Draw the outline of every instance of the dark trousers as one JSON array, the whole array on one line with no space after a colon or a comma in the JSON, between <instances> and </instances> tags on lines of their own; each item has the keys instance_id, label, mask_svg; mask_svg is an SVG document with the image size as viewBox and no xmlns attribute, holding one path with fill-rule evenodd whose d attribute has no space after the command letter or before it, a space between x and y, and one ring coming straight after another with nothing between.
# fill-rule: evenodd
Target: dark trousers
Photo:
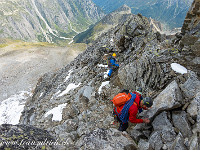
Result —
<instances>
[{"instance_id":1,"label":"dark trousers","mask_svg":"<svg viewBox=\"0 0 200 150\"><path fill-rule=\"evenodd\" d=\"M126 131L126 130L128 127L128 123L129 122L125 123L120 122L120 125L118 129L120 131Z\"/></svg>"},{"instance_id":2,"label":"dark trousers","mask_svg":"<svg viewBox=\"0 0 200 150\"><path fill-rule=\"evenodd\" d=\"M114 111L113 112L114 116L116 119L120 124L120 125L118 129L120 131L126 131L126 130L128 127L128 122L126 123L122 123L122 122Z\"/></svg>"}]
</instances>

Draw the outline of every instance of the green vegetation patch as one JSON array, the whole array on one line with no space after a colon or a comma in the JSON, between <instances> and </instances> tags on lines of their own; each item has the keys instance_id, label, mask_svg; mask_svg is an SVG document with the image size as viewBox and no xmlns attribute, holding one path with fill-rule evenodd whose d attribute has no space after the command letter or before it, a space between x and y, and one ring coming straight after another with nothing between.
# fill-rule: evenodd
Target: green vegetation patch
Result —
<instances>
[{"instance_id":1,"label":"green vegetation patch","mask_svg":"<svg viewBox=\"0 0 200 150\"><path fill-rule=\"evenodd\" d=\"M26 47L24 48L38 47L47 47L51 46L49 47L55 46L55 44L46 42L33 42L35 43L29 42L19 42L21 43L16 43L16 46L14 47L21 49L19 48L23 48Z\"/></svg>"},{"instance_id":2,"label":"green vegetation patch","mask_svg":"<svg viewBox=\"0 0 200 150\"><path fill-rule=\"evenodd\" d=\"M3 39L0 39L0 48L5 48L3 47L12 46L9 48L14 50L21 49L22 49L34 47L52 47L57 46L57 45L53 43L43 42L26 42L19 40L5 39L1 40Z\"/></svg>"},{"instance_id":3,"label":"green vegetation patch","mask_svg":"<svg viewBox=\"0 0 200 150\"><path fill-rule=\"evenodd\" d=\"M8 46L8 44L0 44L0 48L2 48Z\"/></svg>"},{"instance_id":4,"label":"green vegetation patch","mask_svg":"<svg viewBox=\"0 0 200 150\"><path fill-rule=\"evenodd\" d=\"M105 29L106 25L105 25L100 22L101 23L99 23L94 27L94 31L97 32L101 31Z\"/></svg>"}]
</instances>

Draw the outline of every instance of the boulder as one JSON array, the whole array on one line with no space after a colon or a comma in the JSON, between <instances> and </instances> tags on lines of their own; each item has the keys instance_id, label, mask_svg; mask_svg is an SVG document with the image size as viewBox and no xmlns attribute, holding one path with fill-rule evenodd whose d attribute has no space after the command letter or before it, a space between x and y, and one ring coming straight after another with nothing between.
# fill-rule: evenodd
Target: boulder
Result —
<instances>
[{"instance_id":1,"label":"boulder","mask_svg":"<svg viewBox=\"0 0 200 150\"><path fill-rule=\"evenodd\" d=\"M170 121L167 116L167 112L163 111L165 112L163 112L156 117L152 123L153 127L153 132L149 139L149 142L152 147L156 149L156 147L159 149L164 146L165 143L165 147L170 148L172 143L176 137L176 134L172 125L170 122ZM159 138L160 140L159 144L160 142L161 143L160 146L157 145L158 143L157 143L158 141L154 139L156 138Z\"/></svg>"},{"instance_id":2,"label":"boulder","mask_svg":"<svg viewBox=\"0 0 200 150\"><path fill-rule=\"evenodd\" d=\"M0 149L27 149L25 150L34 149L57 149L56 146L56 142L58 146L59 144L57 140L51 135L50 135L48 131L37 128L32 126L24 125L15 125L7 124L4 124L0 125L0 141L1 141L0 145Z\"/></svg>"},{"instance_id":3,"label":"boulder","mask_svg":"<svg viewBox=\"0 0 200 150\"><path fill-rule=\"evenodd\" d=\"M145 139L140 139L139 144L138 142L138 146L139 150L149 150L149 145L148 141L144 140Z\"/></svg>"},{"instance_id":4,"label":"boulder","mask_svg":"<svg viewBox=\"0 0 200 150\"><path fill-rule=\"evenodd\" d=\"M186 97L190 99L194 98L198 91L199 93L200 91L200 82L197 76L194 72L190 71L189 72L189 77L187 81L183 84L180 85L180 87Z\"/></svg>"},{"instance_id":5,"label":"boulder","mask_svg":"<svg viewBox=\"0 0 200 150\"><path fill-rule=\"evenodd\" d=\"M154 119L154 122L153 120L152 124L154 131L157 130L162 130L164 129L169 130L167 129L171 130L173 126L172 125L167 117L167 112L165 111L161 113Z\"/></svg>"},{"instance_id":6,"label":"boulder","mask_svg":"<svg viewBox=\"0 0 200 150\"><path fill-rule=\"evenodd\" d=\"M83 136L76 142L76 146L77 148L86 149L97 149L112 150L121 149L132 150L136 150L138 149L137 145L127 133L119 131L116 129L111 128L107 130L99 128L97 128L92 132L88 134Z\"/></svg>"},{"instance_id":7,"label":"boulder","mask_svg":"<svg viewBox=\"0 0 200 150\"><path fill-rule=\"evenodd\" d=\"M169 149L174 150L187 150L187 148L184 144L184 139L181 133L179 133L172 145L173 146Z\"/></svg>"},{"instance_id":8,"label":"boulder","mask_svg":"<svg viewBox=\"0 0 200 150\"><path fill-rule=\"evenodd\" d=\"M160 131L156 131L154 132L153 132L148 142L149 142L149 145L150 149L161 150L161 149L163 146L163 144L161 136L161 132Z\"/></svg>"},{"instance_id":9,"label":"boulder","mask_svg":"<svg viewBox=\"0 0 200 150\"><path fill-rule=\"evenodd\" d=\"M191 128L189 122L187 118L187 115L185 111L173 111L172 114L172 120L175 127L179 129L179 130L183 136L184 138L189 137L193 136L192 135Z\"/></svg>"},{"instance_id":10,"label":"boulder","mask_svg":"<svg viewBox=\"0 0 200 150\"><path fill-rule=\"evenodd\" d=\"M163 111L170 110L182 106L183 98L181 94L181 92L176 81L172 81L153 101L153 103L152 108L145 112L143 116L151 119L160 112Z\"/></svg>"},{"instance_id":11,"label":"boulder","mask_svg":"<svg viewBox=\"0 0 200 150\"><path fill-rule=\"evenodd\" d=\"M197 133L195 134L191 137L191 139L189 143L190 147L189 145L189 149L194 150L199 150L200 148L199 141L200 143L199 137L197 135Z\"/></svg>"},{"instance_id":12,"label":"boulder","mask_svg":"<svg viewBox=\"0 0 200 150\"><path fill-rule=\"evenodd\" d=\"M190 104L187 109L187 112L194 120L197 116L197 103L196 99L195 99L191 101Z\"/></svg>"},{"instance_id":13,"label":"boulder","mask_svg":"<svg viewBox=\"0 0 200 150\"><path fill-rule=\"evenodd\" d=\"M140 139L144 139L149 138L150 134L149 130L150 131L152 127L148 125L143 123L138 123L140 124L136 124L132 129L131 128L129 133L132 138L137 142L139 142Z\"/></svg>"}]
</instances>

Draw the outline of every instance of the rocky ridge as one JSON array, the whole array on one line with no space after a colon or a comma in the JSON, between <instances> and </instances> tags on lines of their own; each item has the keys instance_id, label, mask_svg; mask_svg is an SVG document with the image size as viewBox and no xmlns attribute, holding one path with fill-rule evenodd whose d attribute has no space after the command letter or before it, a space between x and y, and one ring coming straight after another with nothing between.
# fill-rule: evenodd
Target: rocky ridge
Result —
<instances>
[{"instance_id":1,"label":"rocky ridge","mask_svg":"<svg viewBox=\"0 0 200 150\"><path fill-rule=\"evenodd\" d=\"M200 117L200 83L198 73L195 66L199 65L197 52L193 49L192 44L189 46L182 42L183 38L186 34L178 34L174 36L166 36L152 30L148 18L138 15L133 14L114 28L103 34L89 47L73 61L70 64L56 72L46 74L39 80L32 97L27 102L21 117L21 123L35 126L47 130L61 142L64 141L67 145L60 145L57 149L142 149L199 149ZM112 124L113 118L112 114L113 106L110 101L121 89L125 88L133 91L138 87L144 88L144 96L151 96L154 101L152 108L148 111L143 112L139 117L149 117L152 123L144 124L130 125L129 129L125 132L118 132L116 124ZM116 72L115 71L109 81L105 79L107 69L103 59L104 53L116 52L120 68ZM176 62L184 66L189 70L184 74L178 73L171 69L171 64ZM52 114L52 109L57 109L61 110L62 114L60 118ZM194 34L199 39L199 31ZM195 0L192 7L200 1ZM194 36L190 32L186 35Z\"/></svg>"},{"instance_id":2,"label":"rocky ridge","mask_svg":"<svg viewBox=\"0 0 200 150\"><path fill-rule=\"evenodd\" d=\"M101 34L106 32L112 28L116 26L121 22L123 22L127 17L131 15L131 8L125 5L124 5L115 11L107 15L87 30L82 33L81 33L76 36L75 35L74 41L78 43L90 43L96 40Z\"/></svg>"},{"instance_id":3,"label":"rocky ridge","mask_svg":"<svg viewBox=\"0 0 200 150\"><path fill-rule=\"evenodd\" d=\"M126 5L124 5L119 8L111 13L107 15L99 21L96 23L90 28L82 33L78 34L79 35L75 36L74 41L77 43L91 43L95 41L101 34L109 31L110 29L115 27L122 22L124 22L132 15L131 12L131 8ZM163 29L161 23L152 19L153 18L149 18L149 20L151 28L152 29L155 31L162 31ZM142 14L137 14L140 15ZM112 38L111 41L113 40Z\"/></svg>"},{"instance_id":4,"label":"rocky ridge","mask_svg":"<svg viewBox=\"0 0 200 150\"><path fill-rule=\"evenodd\" d=\"M189 49L194 55L199 56L200 56L199 50L200 44L199 38L200 32L199 30L200 26L200 21L199 17L200 13L199 11L200 7L200 2L199 0L195 0L192 5L192 6L188 12L187 14L182 28L182 32L183 36L180 42L180 45L184 51L184 49Z\"/></svg>"}]
</instances>

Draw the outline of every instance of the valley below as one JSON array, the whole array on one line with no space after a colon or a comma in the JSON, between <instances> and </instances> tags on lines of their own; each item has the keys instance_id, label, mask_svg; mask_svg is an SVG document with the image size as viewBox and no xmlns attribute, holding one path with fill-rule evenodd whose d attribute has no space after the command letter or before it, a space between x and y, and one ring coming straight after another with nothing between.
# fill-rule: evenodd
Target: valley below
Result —
<instances>
[{"instance_id":1,"label":"valley below","mask_svg":"<svg viewBox=\"0 0 200 150\"><path fill-rule=\"evenodd\" d=\"M1 119L1 123L12 123L12 121L6 120L9 122L4 122L8 116L6 116L5 111L10 111L13 112L12 107L17 101L19 101L19 105L23 105L25 103L25 99L32 95L32 92L35 87L37 83L38 79L46 73L50 72L55 71L66 65L70 62L80 53L84 50L85 46L84 44L72 44L68 46L64 47L60 47L51 45L45 46L41 44L33 44L27 43L18 42L12 43L7 45L6 47L0 48L0 94L0 101L1 107L6 110L1 114L4 116L4 119ZM7 101L11 102L5 108L5 102Z\"/></svg>"}]
</instances>

